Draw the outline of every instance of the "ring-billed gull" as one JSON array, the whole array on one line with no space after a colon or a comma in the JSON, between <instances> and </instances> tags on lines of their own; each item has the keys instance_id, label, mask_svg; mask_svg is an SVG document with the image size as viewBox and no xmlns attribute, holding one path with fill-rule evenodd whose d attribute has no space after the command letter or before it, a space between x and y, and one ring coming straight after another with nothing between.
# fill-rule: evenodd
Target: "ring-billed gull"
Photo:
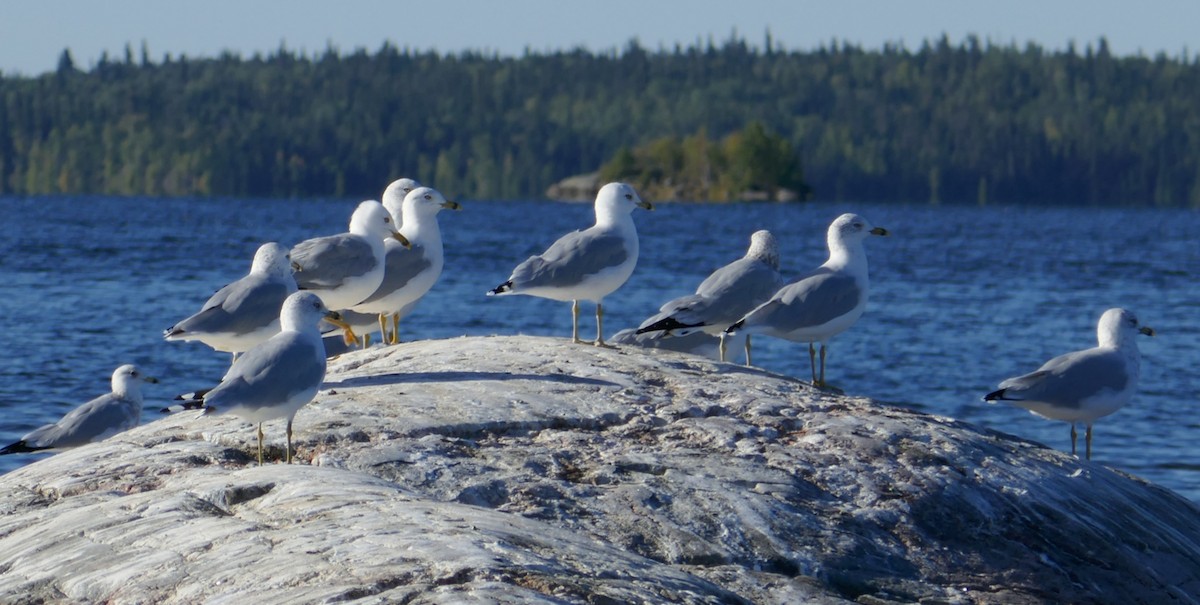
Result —
<instances>
[{"instance_id":1,"label":"ring-billed gull","mask_svg":"<svg viewBox=\"0 0 1200 605\"><path fill-rule=\"evenodd\" d=\"M96 398L76 408L55 423L42 426L25 435L18 441L0 449L0 455L44 450L67 449L104 439L110 436L137 426L140 420L143 399L140 387L141 382L157 383L155 378L144 376L135 365L126 364L116 368L111 379L111 392Z\"/></svg>"},{"instance_id":2,"label":"ring-billed gull","mask_svg":"<svg viewBox=\"0 0 1200 605\"><path fill-rule=\"evenodd\" d=\"M848 213L840 216L832 222L827 231L828 260L815 270L779 290L771 299L756 308L726 330L730 333L743 331L749 334L764 334L798 342L808 342L814 385L825 386L825 363L828 340L852 326L861 316L867 304L869 285L867 259L863 242L868 235L888 235L885 229L874 227L863 217ZM818 375L814 342L820 342L820 371Z\"/></svg>"},{"instance_id":3,"label":"ring-billed gull","mask_svg":"<svg viewBox=\"0 0 1200 605\"><path fill-rule=\"evenodd\" d=\"M318 326L321 319L340 324L339 313L329 310L316 294L301 291L291 295L285 301L280 313L281 331L239 357L216 386L207 391L197 393L198 400L185 403L186 408L204 407L205 413L229 413L258 425L258 464L263 462L263 422L277 418L287 418L286 434L287 438L286 460L290 463L292 458L292 425L296 412L314 398L324 379L326 368L326 357Z\"/></svg>"},{"instance_id":4,"label":"ring-billed gull","mask_svg":"<svg viewBox=\"0 0 1200 605\"><path fill-rule=\"evenodd\" d=\"M440 192L428 187L418 187L403 196L389 186L384 196L384 205L400 228L400 232L412 246L407 248L393 241L387 242L384 279L373 294L351 308L353 312L377 315L383 342L399 343L398 328L402 313L407 315L438 280L444 265L443 245L437 215L443 209L461 209L456 202L447 200ZM392 333L388 338L387 317L392 318Z\"/></svg>"},{"instance_id":5,"label":"ring-billed gull","mask_svg":"<svg viewBox=\"0 0 1200 605\"><path fill-rule=\"evenodd\" d=\"M1076 455L1076 422L1083 422L1086 427L1086 459L1090 460L1093 424L1096 419L1113 413L1128 403L1136 390L1140 372L1140 355L1136 340L1138 333L1154 336L1153 328L1141 325L1133 312L1120 308L1112 308L1102 313L1097 328L1098 346L1054 357L1032 373L1007 379L999 384L999 389L984 396L985 402L1003 401L1028 410L1032 413L1049 419L1065 421L1071 424L1071 455Z\"/></svg>"},{"instance_id":6,"label":"ring-billed gull","mask_svg":"<svg viewBox=\"0 0 1200 605\"><path fill-rule=\"evenodd\" d=\"M565 234L540 255L531 257L517 266L507 281L487 293L491 295L523 294L556 300L572 302L572 342L581 343L578 334L578 300L588 300L596 303L597 337L595 345L603 346L602 299L625 283L635 268L639 251L637 232L631 214L635 207L653 209L650 203L642 201L632 186L624 183L608 183L599 190L594 205L596 221L591 228Z\"/></svg>"},{"instance_id":7,"label":"ring-billed gull","mask_svg":"<svg viewBox=\"0 0 1200 605\"><path fill-rule=\"evenodd\" d=\"M677 298L666 303L660 309L660 313L650 318L639 327L637 334L660 332L665 336L684 336L699 331L720 337L719 357L722 362L726 360L725 329L774 295L784 283L779 270L780 260L778 246L774 237L768 230L760 230L752 234L749 247L745 256L716 270L699 285L694 294ZM751 364L751 344L748 333L744 345L747 365Z\"/></svg>"},{"instance_id":8,"label":"ring-billed gull","mask_svg":"<svg viewBox=\"0 0 1200 605\"><path fill-rule=\"evenodd\" d=\"M291 249L291 258L303 268L295 276L299 289L312 292L321 298L329 309L338 310L350 308L372 294L378 287L384 276L385 239L390 236L404 245L409 244L396 229L391 216L379 201L367 200L359 204L350 219L348 232L330 236L318 237L300 242Z\"/></svg>"},{"instance_id":9,"label":"ring-billed gull","mask_svg":"<svg viewBox=\"0 0 1200 605\"><path fill-rule=\"evenodd\" d=\"M299 267L290 260L288 250L277 242L261 244L255 254L250 271L247 275L223 287L210 297L199 312L179 322L164 332L164 338L169 341L199 341L218 351L233 353L234 357L269 338L279 331L279 314L283 301L298 289L292 272Z\"/></svg>"}]
</instances>

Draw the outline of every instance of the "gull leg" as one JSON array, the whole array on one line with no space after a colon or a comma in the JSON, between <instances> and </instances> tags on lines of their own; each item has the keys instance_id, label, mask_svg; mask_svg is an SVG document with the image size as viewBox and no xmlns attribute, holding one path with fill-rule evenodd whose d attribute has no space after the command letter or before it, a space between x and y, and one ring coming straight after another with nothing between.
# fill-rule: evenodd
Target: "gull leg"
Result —
<instances>
[{"instance_id":1,"label":"gull leg","mask_svg":"<svg viewBox=\"0 0 1200 605\"><path fill-rule=\"evenodd\" d=\"M347 324L343 329L343 335L344 343L349 346L357 344L359 340L357 336Z\"/></svg>"},{"instance_id":2,"label":"gull leg","mask_svg":"<svg viewBox=\"0 0 1200 605\"><path fill-rule=\"evenodd\" d=\"M817 376L816 359L816 353L815 348L812 342L810 342L809 345L810 362L812 374L812 382L814 386L818 386Z\"/></svg>"},{"instance_id":3,"label":"gull leg","mask_svg":"<svg viewBox=\"0 0 1200 605\"><path fill-rule=\"evenodd\" d=\"M398 313L392 315L392 326L393 328L391 336L391 344L395 345L400 343L399 332L399 327L400 317Z\"/></svg>"},{"instance_id":4,"label":"gull leg","mask_svg":"<svg viewBox=\"0 0 1200 605\"><path fill-rule=\"evenodd\" d=\"M262 423L259 421L257 430L258 446L258 461L260 467L263 463L263 446L264 434L262 428Z\"/></svg>"},{"instance_id":5,"label":"gull leg","mask_svg":"<svg viewBox=\"0 0 1200 605\"><path fill-rule=\"evenodd\" d=\"M361 343L361 349L365 349L369 347L371 334L367 333L362 336Z\"/></svg>"},{"instance_id":6,"label":"gull leg","mask_svg":"<svg viewBox=\"0 0 1200 605\"><path fill-rule=\"evenodd\" d=\"M1086 459L1090 461L1091 455L1092 447L1092 425L1087 423L1086 428L1085 438L1086 450Z\"/></svg>"},{"instance_id":7,"label":"gull leg","mask_svg":"<svg viewBox=\"0 0 1200 605\"><path fill-rule=\"evenodd\" d=\"M572 319L573 323L572 330L572 341L577 344L582 343L578 336L578 319L579 315L578 300L572 300Z\"/></svg>"},{"instance_id":8,"label":"gull leg","mask_svg":"<svg viewBox=\"0 0 1200 605\"><path fill-rule=\"evenodd\" d=\"M595 346L602 347L606 346L603 339L603 308L601 303L597 301L596 311L597 333L597 337L594 343Z\"/></svg>"},{"instance_id":9,"label":"gull leg","mask_svg":"<svg viewBox=\"0 0 1200 605\"><path fill-rule=\"evenodd\" d=\"M749 367L752 365L751 356L751 335L747 334L746 338L745 347L745 366Z\"/></svg>"},{"instance_id":10,"label":"gull leg","mask_svg":"<svg viewBox=\"0 0 1200 605\"><path fill-rule=\"evenodd\" d=\"M1077 455L1076 452L1076 446L1077 434L1075 424L1071 422L1071 428L1070 432L1071 440L1071 452L1073 456Z\"/></svg>"},{"instance_id":11,"label":"gull leg","mask_svg":"<svg viewBox=\"0 0 1200 605\"><path fill-rule=\"evenodd\" d=\"M826 353L827 347L823 342L820 349L820 380L819 384L823 387L826 386L825 375L825 367Z\"/></svg>"},{"instance_id":12,"label":"gull leg","mask_svg":"<svg viewBox=\"0 0 1200 605\"><path fill-rule=\"evenodd\" d=\"M390 342L389 337L387 319L386 314L378 314L378 320L381 337L381 342L386 345Z\"/></svg>"},{"instance_id":13,"label":"gull leg","mask_svg":"<svg viewBox=\"0 0 1200 605\"><path fill-rule=\"evenodd\" d=\"M287 422L286 431L287 440L286 459L287 464L292 464L292 428L293 418L289 417Z\"/></svg>"},{"instance_id":14,"label":"gull leg","mask_svg":"<svg viewBox=\"0 0 1200 605\"><path fill-rule=\"evenodd\" d=\"M726 360L727 345L726 342L726 335L722 332L719 337L719 358L721 362L725 362Z\"/></svg>"}]
</instances>

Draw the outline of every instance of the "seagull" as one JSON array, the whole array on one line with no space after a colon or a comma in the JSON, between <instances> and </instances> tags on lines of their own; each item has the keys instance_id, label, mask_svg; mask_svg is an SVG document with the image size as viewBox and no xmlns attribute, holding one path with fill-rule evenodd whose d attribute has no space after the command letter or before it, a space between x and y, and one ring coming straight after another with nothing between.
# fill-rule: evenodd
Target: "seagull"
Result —
<instances>
[{"instance_id":1,"label":"seagull","mask_svg":"<svg viewBox=\"0 0 1200 605\"><path fill-rule=\"evenodd\" d=\"M104 439L115 434L137 426L140 420L143 399L139 382L158 383L155 378L144 376L135 365L126 364L116 368L111 379L111 392L96 398L76 408L54 423L45 425L30 432L18 441L0 449L0 455L48 450L68 449Z\"/></svg>"},{"instance_id":2,"label":"seagull","mask_svg":"<svg viewBox=\"0 0 1200 605\"><path fill-rule=\"evenodd\" d=\"M624 183L608 183L599 190L594 204L596 223L591 228L565 234L540 255L531 257L516 267L507 281L490 291L488 295L523 294L562 301L572 300L573 342L581 344L578 334L579 299L596 302L597 336L595 346L604 346L602 322L603 314L602 299L625 283L635 268L638 256L638 239L631 212L637 206L651 211L652 205L641 200L632 186Z\"/></svg>"},{"instance_id":3,"label":"seagull","mask_svg":"<svg viewBox=\"0 0 1200 605\"><path fill-rule=\"evenodd\" d=\"M694 294L677 298L666 303L660 309L660 313L645 321L637 330L636 334L660 333L664 336L685 336L699 331L720 338L719 355L721 362L726 360L725 329L753 309L767 300L782 287L783 279L779 271L780 260L777 242L768 230L760 230L752 234L749 247L744 257L726 265L714 272L699 285ZM745 343L746 365L751 365L751 342L748 334Z\"/></svg>"},{"instance_id":4,"label":"seagull","mask_svg":"<svg viewBox=\"0 0 1200 605\"><path fill-rule=\"evenodd\" d=\"M315 293L300 291L286 298L280 313L281 332L241 355L228 370L218 385L209 390L195 393L194 399L183 404L186 409L202 408L205 413L229 413L258 425L258 461L263 464L263 422L277 418L287 418L287 439L286 462L292 463L292 427L295 413L314 398L324 379L326 368L326 356L318 326L322 319L336 324L340 323L339 313L330 310Z\"/></svg>"},{"instance_id":5,"label":"seagull","mask_svg":"<svg viewBox=\"0 0 1200 605\"><path fill-rule=\"evenodd\" d=\"M867 235L887 235L886 229L874 227L863 217L848 213L840 216L832 222L827 232L828 260L813 271L779 290L769 299L725 330L730 334L742 331L748 334L759 333L798 342L808 342L814 386L825 387L825 360L828 341L854 324L864 312L868 297L868 266L864 245ZM820 342L820 372L818 376L814 342Z\"/></svg>"},{"instance_id":6,"label":"seagull","mask_svg":"<svg viewBox=\"0 0 1200 605\"><path fill-rule=\"evenodd\" d=\"M400 228L400 232L412 246L407 248L394 241L387 241L385 260L385 275L379 287L370 296L351 308L353 312L377 315L380 330L385 342L399 343L398 325L403 313L407 314L438 280L444 265L443 245L437 215L443 209L460 210L460 205L453 201L448 201L440 192L428 187L417 187L401 197L399 188L393 189L398 181L385 191L383 204ZM388 340L387 317L392 318L392 333Z\"/></svg>"},{"instance_id":7,"label":"seagull","mask_svg":"<svg viewBox=\"0 0 1200 605\"><path fill-rule=\"evenodd\" d=\"M1140 355L1136 341L1137 334L1155 335L1153 328L1141 325L1133 313L1123 308L1112 308L1102 313L1097 326L1098 346L1054 357L1032 373L1006 379L998 385L999 389L984 396L987 402L1004 401L1048 419L1065 421L1071 424L1072 455L1076 455L1076 422L1083 422L1086 427L1086 460L1091 458L1092 427L1095 420L1113 413L1128 403L1136 390L1140 371Z\"/></svg>"},{"instance_id":8,"label":"seagull","mask_svg":"<svg viewBox=\"0 0 1200 605\"><path fill-rule=\"evenodd\" d=\"M367 200L359 204L350 219L348 232L336 235L314 238L300 242L291 249L291 258L303 268L295 276L299 289L313 292L332 310L348 309L371 295L383 280L384 268L385 238L392 237L407 247L408 241L394 228L393 219L379 201Z\"/></svg>"},{"instance_id":9,"label":"seagull","mask_svg":"<svg viewBox=\"0 0 1200 605\"><path fill-rule=\"evenodd\" d=\"M218 351L231 352L236 360L237 355L264 341L279 331L279 312L284 299L298 290L292 271L300 267L291 261L288 250L278 243L270 242L261 245L256 251L249 274L220 289L205 302L200 311L179 322L164 332L164 338L169 341L200 341Z\"/></svg>"}]
</instances>

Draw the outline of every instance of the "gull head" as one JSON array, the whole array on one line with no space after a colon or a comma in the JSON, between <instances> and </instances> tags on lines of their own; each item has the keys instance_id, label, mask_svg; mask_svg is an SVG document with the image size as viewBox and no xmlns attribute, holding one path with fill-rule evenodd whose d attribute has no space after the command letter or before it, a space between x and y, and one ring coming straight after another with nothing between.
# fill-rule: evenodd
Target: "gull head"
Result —
<instances>
[{"instance_id":1,"label":"gull head","mask_svg":"<svg viewBox=\"0 0 1200 605\"><path fill-rule=\"evenodd\" d=\"M1098 323L1097 332L1099 346L1116 346L1124 344L1134 344L1134 337L1139 334L1154 336L1155 332L1151 327L1142 325L1135 314L1131 311L1121 308L1110 308L1103 313Z\"/></svg>"},{"instance_id":2,"label":"gull head","mask_svg":"<svg viewBox=\"0 0 1200 605\"><path fill-rule=\"evenodd\" d=\"M418 187L406 195L403 201L403 216L433 216L443 209L458 210L462 207L456 202L448 200L438 191L429 187Z\"/></svg>"},{"instance_id":3,"label":"gull head","mask_svg":"<svg viewBox=\"0 0 1200 605\"><path fill-rule=\"evenodd\" d=\"M402 208L404 200L409 193L422 186L416 180L409 178L400 178L387 186L380 201L392 216L394 222L398 227L401 223L402 217Z\"/></svg>"},{"instance_id":4,"label":"gull head","mask_svg":"<svg viewBox=\"0 0 1200 605\"><path fill-rule=\"evenodd\" d=\"M766 230L759 230L752 234L750 240L750 245L745 256L747 258L758 259L778 269L780 264L779 248L776 239L770 231Z\"/></svg>"},{"instance_id":5,"label":"gull head","mask_svg":"<svg viewBox=\"0 0 1200 605\"><path fill-rule=\"evenodd\" d=\"M613 214L620 212L628 213L637 207L649 210L653 209L651 204L642 200L632 185L619 182L605 184L598 192L595 202L597 215L604 213Z\"/></svg>"},{"instance_id":6,"label":"gull head","mask_svg":"<svg viewBox=\"0 0 1200 605\"><path fill-rule=\"evenodd\" d=\"M393 237L407 248L412 246L399 232L391 215L388 211L380 202L373 200L367 200L360 203L352 215L350 222L350 232L367 238L377 238L381 241L389 237Z\"/></svg>"},{"instance_id":7,"label":"gull head","mask_svg":"<svg viewBox=\"0 0 1200 605\"><path fill-rule=\"evenodd\" d=\"M314 293L306 291L299 291L288 296L283 303L280 314L281 328L286 331L303 331L316 328L317 324L323 319L342 327L340 314L327 308L323 301Z\"/></svg>"},{"instance_id":8,"label":"gull head","mask_svg":"<svg viewBox=\"0 0 1200 605\"><path fill-rule=\"evenodd\" d=\"M875 227L868 221L859 215L851 213L847 213L840 216L832 222L828 230L828 239L831 244L837 241L848 243L853 242L861 242L869 235L885 236L889 234L885 228Z\"/></svg>"},{"instance_id":9,"label":"gull head","mask_svg":"<svg viewBox=\"0 0 1200 605\"><path fill-rule=\"evenodd\" d=\"M292 275L293 271L298 269L298 265L291 261L289 250L277 242L269 242L261 245L255 253L251 269L251 273L264 274L279 277L284 277Z\"/></svg>"},{"instance_id":10,"label":"gull head","mask_svg":"<svg viewBox=\"0 0 1200 605\"><path fill-rule=\"evenodd\" d=\"M158 383L158 379L145 375L134 365L128 363L117 368L114 372L111 379L112 393L125 397L132 395L140 399L140 382L154 383Z\"/></svg>"}]
</instances>

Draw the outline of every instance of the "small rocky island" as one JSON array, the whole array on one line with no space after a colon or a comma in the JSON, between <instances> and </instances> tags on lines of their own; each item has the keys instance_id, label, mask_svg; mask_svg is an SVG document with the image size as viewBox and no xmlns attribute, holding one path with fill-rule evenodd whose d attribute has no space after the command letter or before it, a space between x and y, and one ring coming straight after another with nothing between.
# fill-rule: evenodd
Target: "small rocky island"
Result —
<instances>
[{"instance_id":1,"label":"small rocky island","mask_svg":"<svg viewBox=\"0 0 1200 605\"><path fill-rule=\"evenodd\" d=\"M56 455L0 477L0 603L447 603L474 602L532 603L1194 603L1200 601L1200 508L1166 489L1027 441L945 418L824 392L790 378L696 357L629 347L598 349L555 339L518 336L423 341L345 354L331 363L324 390L295 417L300 464L256 466L254 428L233 417L196 416L193 411L159 419L100 443ZM273 461L283 456L282 421L265 425Z\"/></svg>"}]
</instances>

